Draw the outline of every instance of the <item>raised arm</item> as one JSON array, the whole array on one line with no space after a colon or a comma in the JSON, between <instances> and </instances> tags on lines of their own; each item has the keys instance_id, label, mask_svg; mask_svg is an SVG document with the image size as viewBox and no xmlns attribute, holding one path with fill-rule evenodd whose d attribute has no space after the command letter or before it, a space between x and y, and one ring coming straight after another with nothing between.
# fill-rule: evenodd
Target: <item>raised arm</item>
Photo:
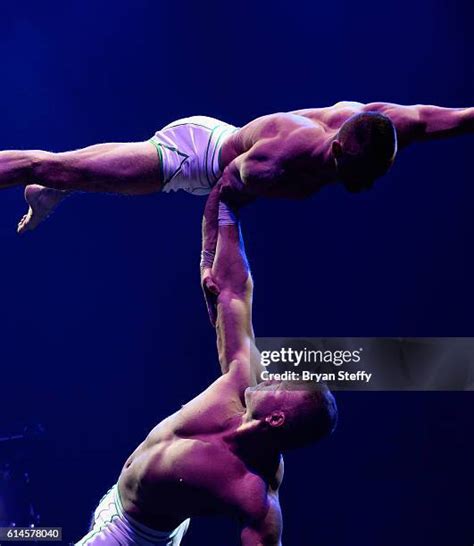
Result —
<instances>
[{"instance_id":1,"label":"raised arm","mask_svg":"<svg viewBox=\"0 0 474 546\"><path fill-rule=\"evenodd\" d=\"M219 203L223 194L231 192L237 202L236 197L240 191L239 205L245 204L253 198L244 195L243 187L244 185L241 179L240 171L244 157L240 156L233 161L226 167L220 180L217 185L213 188L207 200L203 216L202 233L201 274L201 281L203 288L209 315L212 324L215 325L216 318L215 299L213 296L217 289L212 281L211 271L215 256L218 237L218 217Z\"/></svg>"},{"instance_id":2,"label":"raised arm","mask_svg":"<svg viewBox=\"0 0 474 546\"><path fill-rule=\"evenodd\" d=\"M378 102L363 105L363 111L375 111L385 115L391 119L396 128L400 148L414 142L460 135L474 132L474 107L464 108L450 108L428 105L420 105L406 106L388 103Z\"/></svg>"},{"instance_id":3,"label":"raised arm","mask_svg":"<svg viewBox=\"0 0 474 546\"><path fill-rule=\"evenodd\" d=\"M252 322L252 307L253 285L239 224L237 217L228 206L220 202L218 206L218 234L216 254L209 274L204 281L204 288L210 298L210 304L213 308L212 312L216 319L215 323L217 336L219 359L223 374L232 369L240 386L244 389L248 386L256 384L260 363L258 351L255 346Z\"/></svg>"}]
</instances>

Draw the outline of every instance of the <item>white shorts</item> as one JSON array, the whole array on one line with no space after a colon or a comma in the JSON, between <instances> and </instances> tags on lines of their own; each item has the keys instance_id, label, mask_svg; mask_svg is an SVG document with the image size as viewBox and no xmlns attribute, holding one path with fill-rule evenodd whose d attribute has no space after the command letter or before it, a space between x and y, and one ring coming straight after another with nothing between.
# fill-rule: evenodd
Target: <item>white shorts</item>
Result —
<instances>
[{"instance_id":1,"label":"white shorts","mask_svg":"<svg viewBox=\"0 0 474 546\"><path fill-rule=\"evenodd\" d=\"M103 497L94 513L93 524L90 532L75 544L78 546L87 546L91 545L98 546L151 546L155 545L168 546L179 546L189 526L190 520L185 520L174 530L170 532L163 532L152 529L136 521L124 512L116 483Z\"/></svg>"},{"instance_id":2,"label":"white shorts","mask_svg":"<svg viewBox=\"0 0 474 546\"><path fill-rule=\"evenodd\" d=\"M238 128L213 118L202 116L194 116L187 118L181 119L167 125L155 134L150 141L154 144L158 152L164 186L162 191L167 192L182 190L198 195L204 195L208 194L222 174L219 165L220 152L224 143Z\"/></svg>"}]
</instances>

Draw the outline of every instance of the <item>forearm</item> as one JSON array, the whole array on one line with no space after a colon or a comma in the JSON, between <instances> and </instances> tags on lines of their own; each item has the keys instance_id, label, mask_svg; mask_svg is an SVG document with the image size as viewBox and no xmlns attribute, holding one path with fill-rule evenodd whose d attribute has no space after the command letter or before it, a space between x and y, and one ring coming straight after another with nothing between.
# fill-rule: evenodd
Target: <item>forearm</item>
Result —
<instances>
[{"instance_id":1,"label":"forearm","mask_svg":"<svg viewBox=\"0 0 474 546\"><path fill-rule=\"evenodd\" d=\"M421 134L421 140L427 140L460 135L474 132L474 108L449 108L427 105L417 105L416 107L423 130Z\"/></svg>"},{"instance_id":2,"label":"forearm","mask_svg":"<svg viewBox=\"0 0 474 546\"><path fill-rule=\"evenodd\" d=\"M367 104L363 106L363 111L374 111L389 117L396 129L399 143L399 147L404 147L418 141L425 141L470 133L474 131L474 108L449 108L422 104L407 106L397 104L380 102Z\"/></svg>"},{"instance_id":3,"label":"forearm","mask_svg":"<svg viewBox=\"0 0 474 546\"><path fill-rule=\"evenodd\" d=\"M222 198L234 203L238 206L242 206L244 200L236 193L243 190L243 185L240 178L239 163L239 157L230 164L225 169L221 178L212 190L207 200L203 216L202 231L202 255L203 259L201 271L206 270L208 271L212 264L216 251L218 235L218 219L219 203Z\"/></svg>"},{"instance_id":4,"label":"forearm","mask_svg":"<svg viewBox=\"0 0 474 546\"><path fill-rule=\"evenodd\" d=\"M203 216L202 231L202 250L201 271L201 275L212 268L212 266L216 250L218 234L218 214L220 190L219 185L216 185L211 192L207 200Z\"/></svg>"}]
</instances>

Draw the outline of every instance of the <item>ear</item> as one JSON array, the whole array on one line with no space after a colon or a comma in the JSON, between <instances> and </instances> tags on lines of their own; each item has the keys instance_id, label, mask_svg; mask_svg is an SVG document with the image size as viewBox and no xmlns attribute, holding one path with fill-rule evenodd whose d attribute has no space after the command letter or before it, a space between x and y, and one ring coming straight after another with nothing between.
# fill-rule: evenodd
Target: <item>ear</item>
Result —
<instances>
[{"instance_id":1,"label":"ear","mask_svg":"<svg viewBox=\"0 0 474 546\"><path fill-rule=\"evenodd\" d=\"M265 421L270 425L270 426L275 428L280 427L284 424L285 420L285 414L281 411L273 411L270 416L266 417Z\"/></svg>"},{"instance_id":2,"label":"ear","mask_svg":"<svg viewBox=\"0 0 474 546\"><path fill-rule=\"evenodd\" d=\"M331 151L333 155L336 159L340 157L341 157L342 153L343 152L341 143L337 140L334 140L331 145Z\"/></svg>"}]
</instances>

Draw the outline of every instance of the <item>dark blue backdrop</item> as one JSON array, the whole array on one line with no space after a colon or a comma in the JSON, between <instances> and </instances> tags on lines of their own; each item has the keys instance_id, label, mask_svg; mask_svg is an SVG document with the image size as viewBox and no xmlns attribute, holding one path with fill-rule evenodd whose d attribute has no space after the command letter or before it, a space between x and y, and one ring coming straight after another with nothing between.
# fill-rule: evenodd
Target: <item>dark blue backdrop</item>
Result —
<instances>
[{"instance_id":1,"label":"dark blue backdrop","mask_svg":"<svg viewBox=\"0 0 474 546\"><path fill-rule=\"evenodd\" d=\"M385 101L465 106L474 104L472 1L450 3L440 0L369 2L242 1L238 2L76 1L3 3L0 24L0 149L33 148L61 151L99 142L143 140L170 120L193 114L211 115L238 125L270 112L331 104L339 100ZM200 222L204 201L186 194L128 198L81 195L69 199L36 233L18 239L14 227L24 208L20 189L11 189L0 194L1 276L1 427L5 432L39 421L47 428L46 441L34 461L33 476L44 524L63 526L67 541L83 535L94 505L116 479L124 459L155 423L205 387L218 374L213 332L208 324L198 282ZM255 329L259 336L382 335L474 335L473 184L472 166L473 136L415 146L402 154L395 168L368 195L352 196L332 187L305 203L259 201L244 213L244 231L255 280ZM282 492L285 526L284 543L291 546L468 545L473 544L473 394L339 394L340 425L333 439L287 457L287 477ZM195 520L185 544L215 546L238 544L237 525L226 521Z\"/></svg>"}]
</instances>

